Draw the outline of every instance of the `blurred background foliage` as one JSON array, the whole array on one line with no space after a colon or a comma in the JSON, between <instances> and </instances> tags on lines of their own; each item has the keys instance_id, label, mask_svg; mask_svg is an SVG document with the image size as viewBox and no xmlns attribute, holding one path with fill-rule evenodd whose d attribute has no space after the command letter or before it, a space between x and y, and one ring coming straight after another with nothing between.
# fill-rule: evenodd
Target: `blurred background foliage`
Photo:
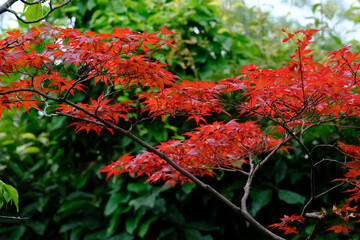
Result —
<instances>
[{"instance_id":1,"label":"blurred background foliage","mask_svg":"<svg viewBox=\"0 0 360 240\"><path fill-rule=\"evenodd\" d=\"M123 175L106 181L105 176L97 173L102 166L128 152L138 152L142 148L123 136L102 132L99 138L95 133L75 132L73 128L66 128L70 121L64 118L46 118L31 110L30 114L15 112L4 113L0 123L0 180L16 188L19 193L19 213L14 205L5 203L0 211L1 215L29 217L29 220L20 221L0 219L0 239L62 239L67 240L84 239L88 240L97 239L125 240L140 239L181 239L196 240L231 239L237 235L241 239L265 239L235 215L207 193L190 184L163 187L161 183L157 185L144 184L145 179ZM77 0L51 14L46 20L54 25L72 27L85 31L110 32L114 28L128 28L139 31L153 32L165 25L176 33L173 37L176 46L172 49L165 49L154 57L169 64L168 69L183 79L217 80L236 75L241 65L258 64L265 68L274 68L284 65L292 51L291 44L280 44L284 36L280 29L323 28L322 34L317 37L318 45L325 51L334 50L346 44L330 23L334 20L359 22L359 9L354 5L347 8L335 1L325 1L321 4L314 4L310 1L289 1L295 8L297 4L309 7L314 13L310 23L306 26L287 17L276 17L256 6L248 6L244 1L220 0L129 0L125 1ZM306 200L309 170L300 147L294 144L294 148L289 154L283 153L258 174L251 192L250 212L265 226L275 222L284 214L298 213ZM186 122L182 119L168 118L164 121L143 122L134 129L136 135L153 145L169 138L181 138L181 134L195 126L193 122ZM216 179L204 179L232 201L239 203L244 183L239 175L219 173ZM310 131L305 141L308 145L333 143L337 140L351 141L356 133L350 129L338 129L333 126ZM341 176L341 172L318 170L318 190L325 190L331 180ZM325 196L314 205L312 210L317 211L343 198L339 191ZM317 150L319 159L337 156L325 149ZM331 233L324 232L317 239L335 239ZM354 39L352 43L358 51L360 46ZM335 167L325 163L321 169ZM20 23L20 27L24 30L30 26ZM302 230L310 233L311 227ZM355 231L353 238L359 237Z\"/></svg>"}]
</instances>

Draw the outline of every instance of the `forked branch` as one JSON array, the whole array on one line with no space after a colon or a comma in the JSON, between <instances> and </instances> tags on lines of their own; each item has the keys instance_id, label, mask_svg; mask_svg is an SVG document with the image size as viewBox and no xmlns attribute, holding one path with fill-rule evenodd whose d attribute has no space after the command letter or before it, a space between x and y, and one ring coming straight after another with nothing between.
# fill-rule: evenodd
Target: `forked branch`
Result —
<instances>
[{"instance_id":1,"label":"forked branch","mask_svg":"<svg viewBox=\"0 0 360 240\"><path fill-rule=\"evenodd\" d=\"M10 10L11 7L14 3L20 1L18 0L9 0L0 6L0 14L7 12L11 13L12 14L20 21L27 24L34 23L44 20L47 17L54 11L68 4L71 0L64 0L64 2L60 4L55 6L52 0L49 1L49 6L48 4L49 9L47 13L45 14L40 18L32 20L27 20L20 16L19 15L18 13L11 9ZM42 4L42 1L38 0L33 2L29 2L27 1L21 0L21 2L27 5Z\"/></svg>"}]
</instances>

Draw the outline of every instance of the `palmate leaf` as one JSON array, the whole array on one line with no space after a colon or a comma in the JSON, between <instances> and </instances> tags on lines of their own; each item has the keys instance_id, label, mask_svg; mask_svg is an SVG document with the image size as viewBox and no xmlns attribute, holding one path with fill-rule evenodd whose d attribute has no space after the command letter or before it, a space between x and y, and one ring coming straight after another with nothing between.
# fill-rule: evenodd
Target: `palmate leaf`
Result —
<instances>
[{"instance_id":1,"label":"palmate leaf","mask_svg":"<svg viewBox=\"0 0 360 240\"><path fill-rule=\"evenodd\" d=\"M270 151L279 145L282 141L269 135L265 136L263 131L253 122L239 123L235 121L231 121L227 123L215 122L212 124L207 124L201 125L190 132L183 134L189 138L183 141L179 140L171 140L161 143L156 148L170 157L178 164L188 171L195 175L202 177L206 175L213 176L216 174L211 169L220 167L232 169L242 169L242 165L247 164L249 155L252 154L259 154ZM146 151L134 157L127 154L119 158L119 160L103 168L100 172L108 172L107 179L108 177L126 172L139 175L146 174L150 182L164 181L173 185L178 181L184 183L189 180L171 167L162 159L153 153Z\"/></svg>"},{"instance_id":2,"label":"palmate leaf","mask_svg":"<svg viewBox=\"0 0 360 240\"><path fill-rule=\"evenodd\" d=\"M336 233L342 233L340 232L348 233L351 228L352 230L352 227L345 225L334 225L332 226L325 231L334 231Z\"/></svg>"}]
</instances>

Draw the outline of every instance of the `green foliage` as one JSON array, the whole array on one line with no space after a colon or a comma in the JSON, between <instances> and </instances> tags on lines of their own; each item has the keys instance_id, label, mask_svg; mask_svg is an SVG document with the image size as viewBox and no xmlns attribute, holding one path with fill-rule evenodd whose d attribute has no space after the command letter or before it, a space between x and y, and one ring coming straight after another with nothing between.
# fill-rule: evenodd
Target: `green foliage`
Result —
<instances>
[{"instance_id":1,"label":"green foliage","mask_svg":"<svg viewBox=\"0 0 360 240\"><path fill-rule=\"evenodd\" d=\"M36 20L41 18L42 16L43 18L43 12L42 3L38 3L40 4L24 5L24 9L25 19L28 21ZM36 27L40 25L40 22L36 22L38 23L32 23L32 25Z\"/></svg>"},{"instance_id":2,"label":"green foliage","mask_svg":"<svg viewBox=\"0 0 360 240\"><path fill-rule=\"evenodd\" d=\"M251 204L251 208L249 211L252 216L256 216L257 213L264 207L268 205L272 197L272 190L268 189L266 189L254 188L251 192L251 197L252 201Z\"/></svg>"},{"instance_id":3,"label":"green foliage","mask_svg":"<svg viewBox=\"0 0 360 240\"><path fill-rule=\"evenodd\" d=\"M19 196L17 191L13 186L6 184L2 181L0 179L0 209L3 207L4 203L8 204L9 203L13 203L16 207L18 213L19 211L19 206L18 208L19 202Z\"/></svg>"}]
</instances>

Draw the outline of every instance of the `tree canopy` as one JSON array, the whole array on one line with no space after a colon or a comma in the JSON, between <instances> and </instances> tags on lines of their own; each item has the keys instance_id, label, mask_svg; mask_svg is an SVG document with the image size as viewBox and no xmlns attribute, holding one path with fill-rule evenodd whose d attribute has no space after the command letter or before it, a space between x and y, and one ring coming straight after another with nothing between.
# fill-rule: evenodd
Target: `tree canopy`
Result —
<instances>
[{"instance_id":1,"label":"tree canopy","mask_svg":"<svg viewBox=\"0 0 360 240\"><path fill-rule=\"evenodd\" d=\"M34 183L38 199L27 198L30 203L23 212L31 218L24 226L5 227L6 236L20 239L28 228L40 235L52 236L62 232L64 239L100 239L106 237L133 239L135 235L140 238L159 239L170 238L211 239L239 231L249 233L249 237L265 235L273 239L283 239L282 233L309 239L333 236L340 233L353 237L358 234L354 228L359 216L355 205L359 195L358 182L359 144L355 141L359 108L358 53L352 52L349 46L328 53L326 58L314 50L314 38L319 30L312 29L292 31L283 30L285 37L282 43L272 43L280 53L276 58L267 57L259 50L259 54L238 69L241 75L228 77L233 70L222 74L219 65L232 69L238 62L239 45L231 37L237 37L243 45L257 47L258 41L244 40L239 33L223 32L215 26L227 27L219 21L220 17L211 4L202 7L192 2L181 6L202 13L215 23L201 22L189 26L193 36L186 36L187 31L179 32L171 25L157 26L158 32L132 30L125 28L97 32L55 27L46 22L26 31L11 31L0 41L1 81L0 94L2 119L15 119L14 124L26 123L31 117L45 126L18 126L18 133L2 142L5 154L13 157L1 160L10 171L6 181ZM250 230L233 223L217 233L211 232L219 229L214 218L206 225L198 218L222 213L216 207L219 200L232 212L236 213L252 226ZM184 61L174 61L175 68L165 64L175 53L180 53L187 48L186 56L192 56L190 49L206 50L213 64L194 57L189 72ZM51 217L59 226L37 218L47 211L54 196L61 197ZM193 207L201 203L213 207L197 216L183 213L180 207ZM17 197L12 187L5 183L0 186L6 203L13 201L18 208ZM218 29L209 35L215 43L207 49L202 45L207 39L206 29ZM87 6L80 14L92 19L92 12L105 9ZM98 225L93 232L86 231L87 219L92 214L91 220ZM106 183L99 171L118 178ZM149 231L150 226L160 226L166 222L168 229ZM170 186L165 188L143 184L144 181ZM294 49L289 61L285 60L287 49ZM273 59L282 59L283 65L273 66ZM24 110L30 115L18 115L14 110ZM206 190L197 192L191 182ZM104 163L115 158L119 159L104 167ZM5 135L9 128L5 125L1 128ZM172 204L167 208L165 200L171 199ZM55 189L60 189L52 196L46 196ZM111 225L104 228L104 217ZM204 79L196 80L202 70ZM80 206L89 206L81 211L75 210ZM189 224L185 223L187 217L194 220ZM178 76L176 69L186 70ZM186 81L183 76L196 75ZM189 42L194 36L201 41ZM194 204L194 196L202 200ZM280 203L286 203L286 208L278 207ZM128 138L138 144L131 146ZM65 158L80 160L79 164ZM63 185L70 180L71 188ZM205 70L211 66L218 66L213 70ZM71 129L78 133L71 137ZM265 66L259 61L264 56ZM346 189L344 194L337 194L342 189ZM127 7L140 8L141 4ZM281 222L275 223L283 215ZM35 107L35 116L31 111Z\"/></svg>"}]
</instances>

